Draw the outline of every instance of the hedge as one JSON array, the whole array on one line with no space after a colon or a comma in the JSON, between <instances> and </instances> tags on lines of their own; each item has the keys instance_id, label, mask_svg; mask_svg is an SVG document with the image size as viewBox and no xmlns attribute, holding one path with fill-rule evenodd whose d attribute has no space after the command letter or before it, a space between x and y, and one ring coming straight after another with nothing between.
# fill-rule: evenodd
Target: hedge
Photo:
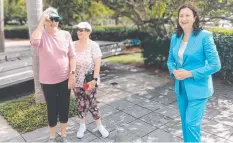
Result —
<instances>
[{"instance_id":1,"label":"hedge","mask_svg":"<svg viewBox=\"0 0 233 143\"><path fill-rule=\"evenodd\" d=\"M93 31L91 37L92 39L97 40L99 39L102 40L115 41L124 40L130 35L134 35L133 31L138 31L134 28L129 28L119 25L121 26L95 26L93 27ZM4 29L5 38L8 39L20 38L21 39L28 39L29 37L28 27L26 26L6 26ZM77 35L75 29L74 29L70 26L66 26L64 27L60 28L68 31L72 34L73 40L77 40ZM112 36L109 37L109 34L110 35ZM133 34L130 34L131 33ZM124 37L121 37L122 36ZM109 39L110 37L110 40Z\"/></svg>"},{"instance_id":2,"label":"hedge","mask_svg":"<svg viewBox=\"0 0 233 143\"><path fill-rule=\"evenodd\" d=\"M10 39L14 39L16 38L19 39L17 38L22 39L29 39L29 34L28 29L27 27L23 27L21 28L12 28L6 29L4 30L5 38Z\"/></svg>"}]
</instances>

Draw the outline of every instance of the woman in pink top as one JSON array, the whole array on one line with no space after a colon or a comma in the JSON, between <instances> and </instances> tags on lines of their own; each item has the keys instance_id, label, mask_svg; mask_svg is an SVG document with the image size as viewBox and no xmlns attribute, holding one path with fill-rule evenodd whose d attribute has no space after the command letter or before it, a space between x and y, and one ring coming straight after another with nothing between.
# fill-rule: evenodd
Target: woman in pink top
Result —
<instances>
[{"instance_id":1,"label":"woman in pink top","mask_svg":"<svg viewBox=\"0 0 233 143\"><path fill-rule=\"evenodd\" d=\"M67 141L66 134L66 128L68 119L70 95L70 89L74 87L75 83L75 72L76 66L75 51L72 42L71 36L69 32L58 29L59 20L62 20L58 14L56 9L52 8L48 8L44 13L36 30L32 33L31 38L31 43L33 47L38 49L39 59L39 78L46 101L47 105L48 117L49 126L50 130L50 136L49 141L55 141L57 120L58 116L60 121L61 129L61 134L63 141Z\"/></svg>"},{"instance_id":2,"label":"woman in pink top","mask_svg":"<svg viewBox=\"0 0 233 143\"><path fill-rule=\"evenodd\" d=\"M102 137L106 138L109 134L109 133L104 127L101 122L99 108L97 105L96 94L96 85L99 81L101 60L102 54L98 44L95 42L89 39L92 30L91 25L87 22L82 22L77 25L73 26L77 29L77 33L79 40L74 42L74 44L76 51L76 62L77 60L76 69L77 78L74 90L74 92L76 97L77 105L78 115L81 119L80 120L80 126L76 136L81 139L84 135L85 130L86 131L85 121L85 117L87 112L90 111L93 117L96 121L97 128L96 129L101 133ZM87 84L84 84L85 76L88 72L93 72L93 76L92 74L93 80L88 82Z\"/></svg>"}]
</instances>

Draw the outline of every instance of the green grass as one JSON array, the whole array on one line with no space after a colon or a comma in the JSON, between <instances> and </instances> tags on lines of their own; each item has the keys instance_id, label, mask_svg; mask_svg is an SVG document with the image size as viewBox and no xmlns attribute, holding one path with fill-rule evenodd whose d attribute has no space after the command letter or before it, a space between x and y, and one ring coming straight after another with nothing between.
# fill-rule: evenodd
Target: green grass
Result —
<instances>
[{"instance_id":1,"label":"green grass","mask_svg":"<svg viewBox=\"0 0 233 143\"><path fill-rule=\"evenodd\" d=\"M35 130L36 129L44 127L48 125L47 116L47 111L46 104L44 103L35 103L35 99L34 95L29 95L29 96L22 98L5 102L6 103L0 105L0 113L8 122L11 126L19 132L23 133ZM70 104L70 108L69 117L72 117L76 115L76 103L75 99L71 98Z\"/></svg>"},{"instance_id":2,"label":"green grass","mask_svg":"<svg viewBox=\"0 0 233 143\"><path fill-rule=\"evenodd\" d=\"M143 64L143 57L141 53L133 53L135 54L131 54L123 55L115 56L104 59L104 61L109 62L115 63L128 64Z\"/></svg>"},{"instance_id":3,"label":"green grass","mask_svg":"<svg viewBox=\"0 0 233 143\"><path fill-rule=\"evenodd\" d=\"M26 25L5 25L4 28L4 30L19 29L27 29L29 27Z\"/></svg>"},{"instance_id":4,"label":"green grass","mask_svg":"<svg viewBox=\"0 0 233 143\"><path fill-rule=\"evenodd\" d=\"M211 29L206 29L214 33L219 33L219 34L223 33L227 35L232 35L233 33L233 28L228 29L224 28L209 28Z\"/></svg>"}]
</instances>

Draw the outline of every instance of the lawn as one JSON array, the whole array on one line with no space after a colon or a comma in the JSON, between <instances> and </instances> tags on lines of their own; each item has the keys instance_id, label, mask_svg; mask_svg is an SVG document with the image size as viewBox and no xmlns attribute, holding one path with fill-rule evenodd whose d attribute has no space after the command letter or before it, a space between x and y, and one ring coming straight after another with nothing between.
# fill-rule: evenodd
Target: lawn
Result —
<instances>
[{"instance_id":1,"label":"lawn","mask_svg":"<svg viewBox=\"0 0 233 143\"><path fill-rule=\"evenodd\" d=\"M143 57L141 53L134 53L132 54L122 55L110 57L109 58L105 58L104 61L109 62L115 63L128 64L143 64Z\"/></svg>"}]
</instances>

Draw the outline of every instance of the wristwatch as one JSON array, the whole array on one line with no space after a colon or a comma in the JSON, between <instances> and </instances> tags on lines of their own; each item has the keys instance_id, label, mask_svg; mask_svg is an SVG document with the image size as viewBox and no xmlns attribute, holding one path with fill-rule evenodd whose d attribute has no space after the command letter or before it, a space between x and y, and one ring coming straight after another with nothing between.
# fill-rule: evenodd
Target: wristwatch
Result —
<instances>
[{"instance_id":1,"label":"wristwatch","mask_svg":"<svg viewBox=\"0 0 233 143\"><path fill-rule=\"evenodd\" d=\"M70 71L70 74L73 75L75 74L75 71Z\"/></svg>"},{"instance_id":2,"label":"wristwatch","mask_svg":"<svg viewBox=\"0 0 233 143\"><path fill-rule=\"evenodd\" d=\"M93 79L96 81L96 85L97 87L100 83L100 78L98 77Z\"/></svg>"}]
</instances>

